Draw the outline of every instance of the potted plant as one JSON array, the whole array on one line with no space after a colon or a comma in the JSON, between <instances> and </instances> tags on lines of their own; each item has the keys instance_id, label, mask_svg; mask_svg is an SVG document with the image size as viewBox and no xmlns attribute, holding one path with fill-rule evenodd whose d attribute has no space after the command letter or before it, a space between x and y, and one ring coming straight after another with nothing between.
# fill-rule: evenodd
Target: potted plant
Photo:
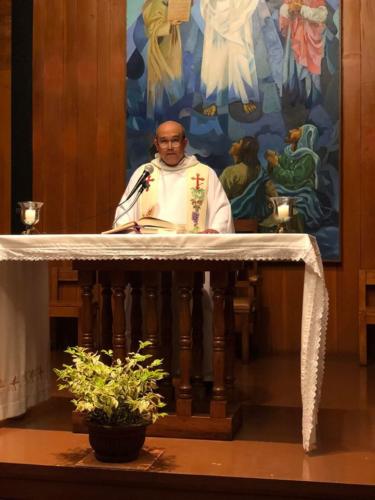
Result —
<instances>
[{"instance_id":1,"label":"potted plant","mask_svg":"<svg viewBox=\"0 0 375 500\"><path fill-rule=\"evenodd\" d=\"M64 364L62 369L53 369L61 382L57 387L61 390L67 387L75 397L72 401L78 411L84 414L88 425L89 441L98 460L108 462L124 462L134 460L138 455L143 445L145 438L146 427L165 414L158 411L166 405L162 400L162 396L156 392L157 383L167 374L160 368L162 361L158 359L150 360L151 356L141 351L151 343L141 341L138 351L134 353L129 353L124 362L119 359L113 361L113 352L109 350L103 350L93 353L82 347L70 347L65 351L72 356L73 365ZM103 358L107 357L107 362L112 359L112 363L104 363Z\"/></svg>"}]
</instances>

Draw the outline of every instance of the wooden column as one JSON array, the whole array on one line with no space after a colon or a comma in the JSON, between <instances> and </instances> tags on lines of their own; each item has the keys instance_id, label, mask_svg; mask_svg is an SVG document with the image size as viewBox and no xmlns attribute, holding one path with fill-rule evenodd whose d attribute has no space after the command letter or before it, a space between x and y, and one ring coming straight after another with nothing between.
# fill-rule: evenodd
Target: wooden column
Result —
<instances>
[{"instance_id":1,"label":"wooden column","mask_svg":"<svg viewBox=\"0 0 375 500\"><path fill-rule=\"evenodd\" d=\"M233 300L235 283L235 273L230 271L228 278L228 285L226 289L225 300L225 381L226 387L229 391L233 391L234 381L234 369L235 347L235 329Z\"/></svg>"},{"instance_id":2,"label":"wooden column","mask_svg":"<svg viewBox=\"0 0 375 500\"><path fill-rule=\"evenodd\" d=\"M95 271L87 270L79 270L79 280L81 288L81 298L82 302L81 315L81 330L80 334L79 345L86 348L92 352L94 349L94 338L93 319L94 315L93 296L93 287L95 283L96 274Z\"/></svg>"},{"instance_id":3,"label":"wooden column","mask_svg":"<svg viewBox=\"0 0 375 500\"><path fill-rule=\"evenodd\" d=\"M171 294L172 276L172 272L162 272L161 277L161 290L160 288L161 304L160 331L161 347L161 354L163 361L163 369L169 374L161 382L161 392L165 398L169 409L173 408L173 402L172 369L172 355L173 351L172 346L173 341L172 336L172 322L173 316Z\"/></svg>"},{"instance_id":4,"label":"wooden column","mask_svg":"<svg viewBox=\"0 0 375 500\"><path fill-rule=\"evenodd\" d=\"M176 403L176 412L178 417L188 417L192 415L192 389L190 381L191 369L192 344L191 329L191 325L190 302L192 294L192 283L193 275L191 272L179 271L176 275L178 302L178 321L180 337L179 342L179 351L180 381L178 391L178 395Z\"/></svg>"},{"instance_id":5,"label":"wooden column","mask_svg":"<svg viewBox=\"0 0 375 500\"><path fill-rule=\"evenodd\" d=\"M227 273L223 272L215 271L211 273L211 285L213 292L213 394L210 407L210 416L214 418L225 418L227 413L227 404L225 388L225 318L224 310L225 304L225 297L227 286Z\"/></svg>"},{"instance_id":6,"label":"wooden column","mask_svg":"<svg viewBox=\"0 0 375 500\"><path fill-rule=\"evenodd\" d=\"M194 276L193 299L192 316L192 381L194 389L194 396L203 397L201 389L203 388L203 323L203 303L202 305L203 295L202 290L204 279L204 272L195 272Z\"/></svg>"},{"instance_id":7,"label":"wooden column","mask_svg":"<svg viewBox=\"0 0 375 500\"><path fill-rule=\"evenodd\" d=\"M134 352L139 348L139 343L142 339L142 307L141 303L142 295L142 279L141 272L130 272L131 296L132 299L131 304L131 314L130 318L131 324L131 351Z\"/></svg>"},{"instance_id":8,"label":"wooden column","mask_svg":"<svg viewBox=\"0 0 375 500\"><path fill-rule=\"evenodd\" d=\"M101 286L102 303L101 312L101 348L106 349L112 349L112 328L113 324L112 305L112 293L111 286L110 277L109 273L105 271L101 271L99 274L99 282Z\"/></svg>"},{"instance_id":9,"label":"wooden column","mask_svg":"<svg viewBox=\"0 0 375 500\"><path fill-rule=\"evenodd\" d=\"M145 293L143 315L144 327L144 332L145 340L149 341L152 344L147 348L147 352L156 358L160 358L160 344L158 330L158 289L159 276L158 272L148 271L143 273L144 295Z\"/></svg>"},{"instance_id":10,"label":"wooden column","mask_svg":"<svg viewBox=\"0 0 375 500\"><path fill-rule=\"evenodd\" d=\"M126 356L126 341L125 334L126 330L125 307L124 303L125 299L125 288L126 284L125 273L122 271L115 270L110 272L111 279L113 303L113 332L112 343L114 355L114 359L118 359L124 360Z\"/></svg>"}]
</instances>

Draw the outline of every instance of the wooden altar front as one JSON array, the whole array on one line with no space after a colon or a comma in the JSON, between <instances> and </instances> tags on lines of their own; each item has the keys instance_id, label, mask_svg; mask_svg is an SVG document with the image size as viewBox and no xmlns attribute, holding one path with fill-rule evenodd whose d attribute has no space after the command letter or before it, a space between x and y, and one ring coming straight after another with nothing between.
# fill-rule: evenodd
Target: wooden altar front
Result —
<instances>
[{"instance_id":1,"label":"wooden altar front","mask_svg":"<svg viewBox=\"0 0 375 500\"><path fill-rule=\"evenodd\" d=\"M168 415L148 427L148 435L157 436L231 440L240 425L241 417L240 407L230 400L234 384L234 318L233 305L234 271L244 266L240 261L166 260L124 260L117 261L75 261L72 266L78 270L82 296L82 305L80 345L91 350L95 349L93 317L93 286L99 280L102 292L102 303L100 348L113 348L115 358L125 359L129 346L131 351L136 350L140 339L149 341L148 354L164 360L163 367L168 373L172 374L173 312L177 315L179 375L175 379L170 375L161 383L160 391L166 399ZM205 400L207 386L203 379L203 323L202 290L204 271L210 271L213 306L212 364L212 392L209 396L209 401ZM124 305L130 301L125 299L127 285L131 285L131 313L127 315ZM76 415L73 419L74 431L83 431L82 420ZM177 307L172 307L171 300L172 269ZM126 330L131 331L131 339L127 340ZM131 328L127 328L126 318L130 318Z\"/></svg>"}]
</instances>

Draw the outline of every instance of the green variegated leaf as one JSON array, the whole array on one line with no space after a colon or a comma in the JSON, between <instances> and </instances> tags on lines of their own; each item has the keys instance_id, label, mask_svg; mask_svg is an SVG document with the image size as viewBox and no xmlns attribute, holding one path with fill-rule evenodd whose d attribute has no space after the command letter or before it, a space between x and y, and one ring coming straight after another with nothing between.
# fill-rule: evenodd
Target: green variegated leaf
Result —
<instances>
[{"instance_id":1,"label":"green variegated leaf","mask_svg":"<svg viewBox=\"0 0 375 500\"><path fill-rule=\"evenodd\" d=\"M103 356L112 358L113 354L112 350L103 350L98 353L91 353L81 347L70 347L65 351L72 355L72 365L64 364L62 368L54 370L57 375L60 389L69 389L75 397L72 401L78 410L84 412L90 420L109 425L137 423L148 421L155 421L158 417L165 415L158 410L165 406L160 395L156 392L157 386L157 381L162 379L166 374L160 367L163 361L157 359L153 360L150 354L142 354L141 350L152 344L149 342L140 342L140 346L137 352L129 354L124 363L117 359L109 365L102 362Z\"/></svg>"}]
</instances>

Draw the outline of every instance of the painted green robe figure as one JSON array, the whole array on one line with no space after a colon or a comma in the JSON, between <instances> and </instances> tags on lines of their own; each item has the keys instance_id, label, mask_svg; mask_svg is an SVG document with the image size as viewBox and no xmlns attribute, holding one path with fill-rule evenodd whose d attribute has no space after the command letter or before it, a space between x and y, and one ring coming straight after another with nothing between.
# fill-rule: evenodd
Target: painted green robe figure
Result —
<instances>
[{"instance_id":1,"label":"painted green robe figure","mask_svg":"<svg viewBox=\"0 0 375 500\"><path fill-rule=\"evenodd\" d=\"M289 145L285 147L283 154L280 155L273 151L268 150L265 155L268 162L268 169L270 176L274 183L279 196L285 196L296 197L296 205L299 212L303 215L304 221L304 225L311 230L318 228L321 223L323 215L317 194L318 182L318 171L320 164L320 159L318 155L314 150L318 139L318 129L313 125L307 124L298 128L290 130L286 141Z\"/></svg>"}]
</instances>

